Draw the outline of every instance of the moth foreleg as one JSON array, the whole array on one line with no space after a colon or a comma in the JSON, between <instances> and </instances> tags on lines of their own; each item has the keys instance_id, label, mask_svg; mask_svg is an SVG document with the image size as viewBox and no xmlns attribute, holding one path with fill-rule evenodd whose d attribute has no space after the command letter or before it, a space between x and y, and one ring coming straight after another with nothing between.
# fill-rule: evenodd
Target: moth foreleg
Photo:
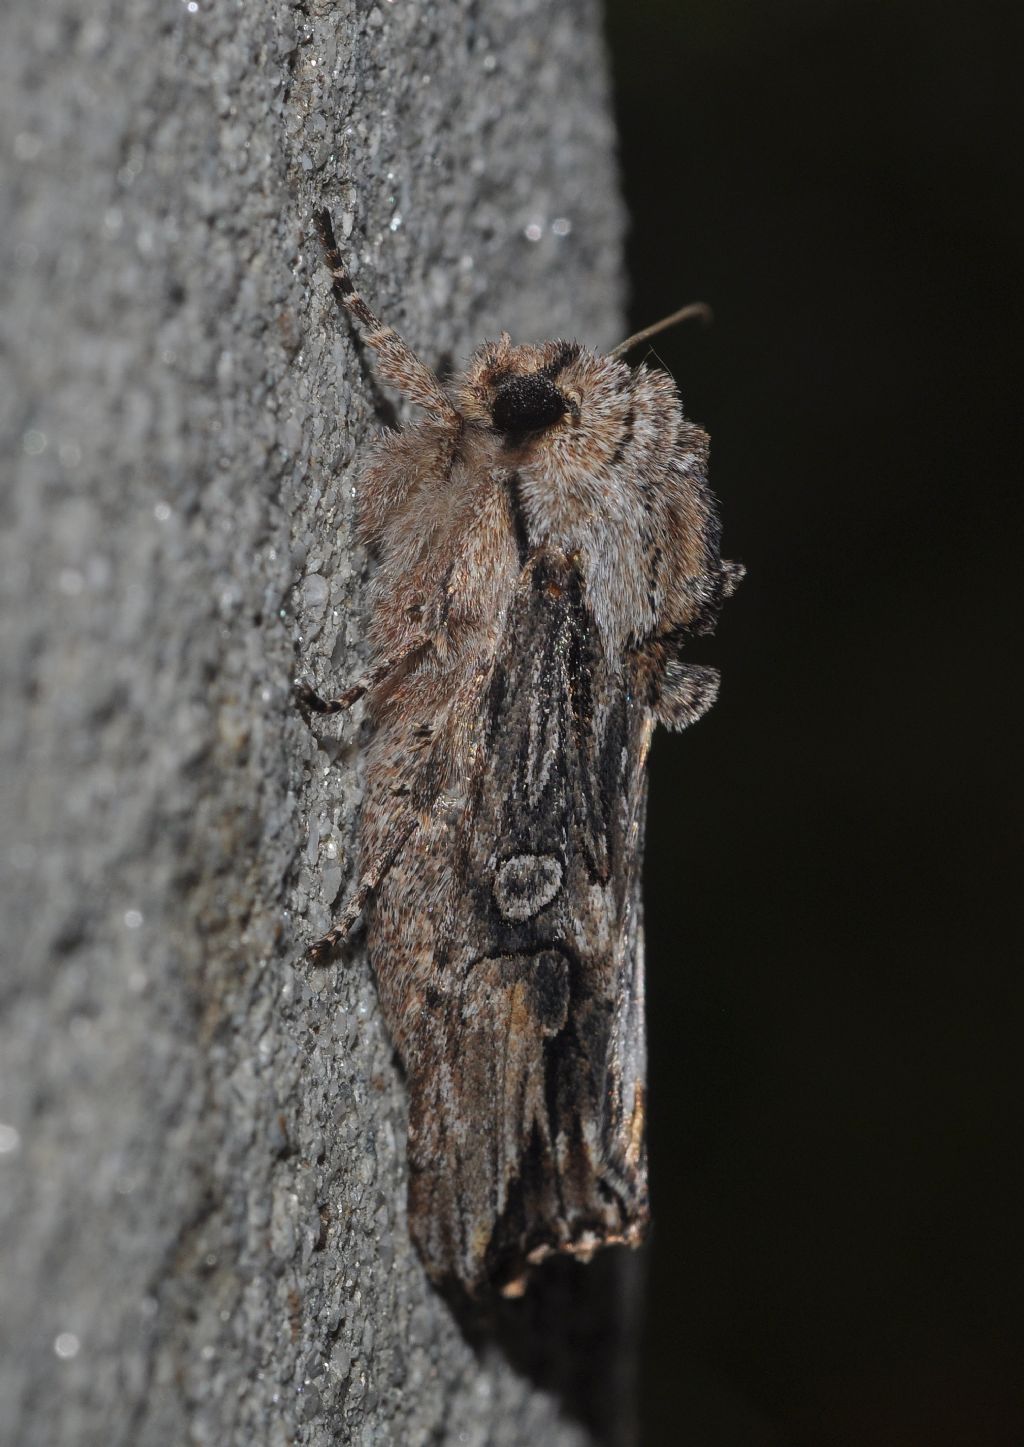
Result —
<instances>
[{"instance_id":1,"label":"moth foreleg","mask_svg":"<svg viewBox=\"0 0 1024 1447\"><path fill-rule=\"evenodd\" d=\"M314 212L314 220L324 253L326 264L332 278L334 296L337 303L357 319L364 331L366 343L377 352L379 359L378 369L382 379L394 387L410 400L435 416L456 426L461 425L461 418L431 369L417 357L394 329L380 322L356 290L338 249L329 212L325 208Z\"/></svg>"},{"instance_id":2,"label":"moth foreleg","mask_svg":"<svg viewBox=\"0 0 1024 1447\"><path fill-rule=\"evenodd\" d=\"M324 936L307 947L307 956L315 962L320 962L346 939L363 910L370 894L378 887L411 835L419 828L419 816L410 813L404 816L391 832L381 849L377 852L364 869L356 889L337 922Z\"/></svg>"}]
</instances>

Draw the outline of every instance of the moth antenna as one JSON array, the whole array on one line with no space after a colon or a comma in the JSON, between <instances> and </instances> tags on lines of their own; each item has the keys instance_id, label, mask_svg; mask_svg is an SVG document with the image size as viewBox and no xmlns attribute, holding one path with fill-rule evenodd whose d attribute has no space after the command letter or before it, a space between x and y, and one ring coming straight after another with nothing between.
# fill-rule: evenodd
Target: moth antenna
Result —
<instances>
[{"instance_id":1,"label":"moth antenna","mask_svg":"<svg viewBox=\"0 0 1024 1447\"><path fill-rule=\"evenodd\" d=\"M687 305L653 324L630 336L607 354L611 359L622 356L638 344L682 322L698 318L706 325L713 323L713 313L710 306L701 302L695 302Z\"/></svg>"},{"instance_id":2,"label":"moth antenna","mask_svg":"<svg viewBox=\"0 0 1024 1447\"><path fill-rule=\"evenodd\" d=\"M323 249L325 262L332 279L332 291L338 307L347 311L357 319L364 331L366 343L378 353L380 377L410 400L435 416L457 426L462 420L431 369L414 354L395 329L381 322L356 290L338 248L329 210L322 208L314 212L314 222Z\"/></svg>"}]
</instances>

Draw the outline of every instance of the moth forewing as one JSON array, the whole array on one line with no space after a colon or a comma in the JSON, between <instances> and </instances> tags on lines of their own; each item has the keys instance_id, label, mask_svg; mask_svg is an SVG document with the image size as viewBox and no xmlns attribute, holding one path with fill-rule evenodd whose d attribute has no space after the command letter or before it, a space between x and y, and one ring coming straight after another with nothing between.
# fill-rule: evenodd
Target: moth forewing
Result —
<instances>
[{"instance_id":1,"label":"moth forewing","mask_svg":"<svg viewBox=\"0 0 1024 1447\"><path fill-rule=\"evenodd\" d=\"M476 1292L489 1285L517 1293L530 1267L555 1250L587 1258L600 1245L641 1240L647 1221L643 948L639 875L648 745L655 720L678 728L700 716L715 698L717 674L683 664L679 654L690 632L707 630L738 575L718 554L718 517L705 478L706 436L686 420L672 380L564 341L515 347L507 335L480 347L448 394L394 332L377 321L348 280L326 212L317 217L337 299L356 319L381 360L381 375L428 414L370 449L360 489L359 533L379 559L372 594L372 665L367 677L328 704L306 690L306 708L341 709L365 686L373 725L360 830L360 877L348 910L314 955L339 942L365 900L368 949L386 1022L406 1073L410 1097L409 1200L411 1232L431 1277Z\"/></svg>"}]
</instances>

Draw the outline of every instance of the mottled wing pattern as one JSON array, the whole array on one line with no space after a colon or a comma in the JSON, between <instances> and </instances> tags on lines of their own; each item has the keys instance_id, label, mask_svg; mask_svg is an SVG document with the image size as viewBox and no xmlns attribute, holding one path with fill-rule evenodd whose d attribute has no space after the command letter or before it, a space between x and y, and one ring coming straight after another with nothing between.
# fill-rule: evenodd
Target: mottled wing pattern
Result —
<instances>
[{"instance_id":1,"label":"mottled wing pattern","mask_svg":"<svg viewBox=\"0 0 1024 1447\"><path fill-rule=\"evenodd\" d=\"M410 1140L410 1218L421 1250L435 1278L456 1277L472 1290L489 1278L513 1288L528 1264L559 1248L587 1255L597 1244L641 1238L648 1211L644 1149L644 993L638 867L651 713L636 676L639 664L627 657L613 676L587 605L584 580L575 559L545 548L531 555L512 601L504 641L485 693L479 752L465 834L459 843L456 873L463 882L448 938L437 942L435 1028L421 1033L429 1050L412 1065Z\"/></svg>"}]
</instances>

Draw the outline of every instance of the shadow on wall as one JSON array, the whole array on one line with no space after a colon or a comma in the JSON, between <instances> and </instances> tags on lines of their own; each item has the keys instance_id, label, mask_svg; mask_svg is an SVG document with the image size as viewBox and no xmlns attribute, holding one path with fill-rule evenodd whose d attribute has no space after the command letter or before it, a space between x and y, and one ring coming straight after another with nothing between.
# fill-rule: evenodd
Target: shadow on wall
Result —
<instances>
[{"instance_id":1,"label":"shadow on wall","mask_svg":"<svg viewBox=\"0 0 1024 1447\"><path fill-rule=\"evenodd\" d=\"M588 1266L565 1258L553 1258L535 1271L523 1298L475 1304L455 1292L446 1299L465 1337L479 1355L497 1349L536 1387L554 1394L567 1421L587 1429L597 1447L633 1447L640 1440L637 1410L642 1287L648 1260L647 1250L605 1249Z\"/></svg>"}]
</instances>

